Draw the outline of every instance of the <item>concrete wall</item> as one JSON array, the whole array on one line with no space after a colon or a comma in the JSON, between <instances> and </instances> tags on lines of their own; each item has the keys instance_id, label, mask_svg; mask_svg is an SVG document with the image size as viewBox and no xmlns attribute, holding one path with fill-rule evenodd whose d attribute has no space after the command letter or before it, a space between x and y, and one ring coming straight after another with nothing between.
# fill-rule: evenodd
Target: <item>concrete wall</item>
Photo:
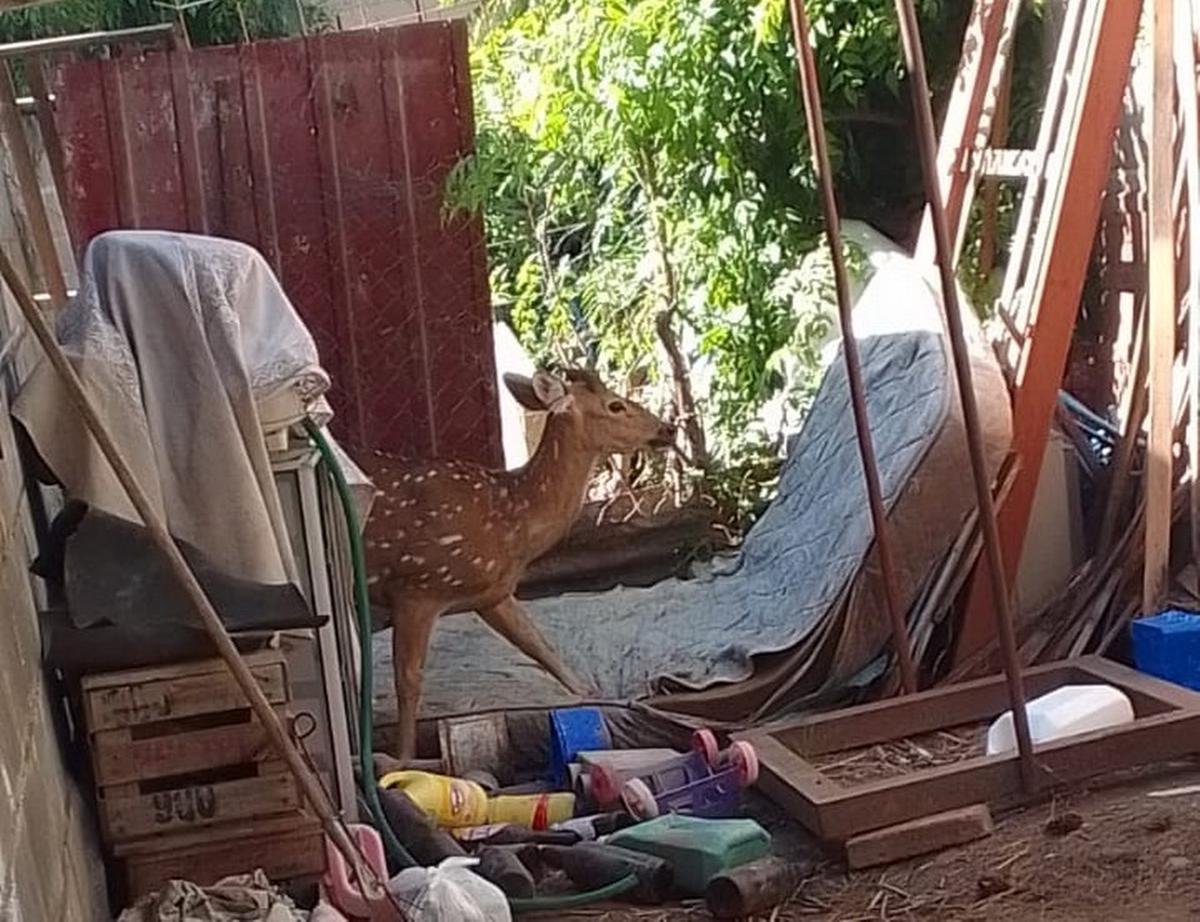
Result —
<instances>
[{"instance_id":1,"label":"concrete wall","mask_svg":"<svg viewBox=\"0 0 1200 922\"><path fill-rule=\"evenodd\" d=\"M20 328L7 301L0 308L0 922L86 922L110 918L90 807L65 770L40 661L40 641L33 582L27 571L34 543L7 405L18 382L33 358L31 336L13 345L13 331ZM11 225L0 218L0 246L12 253Z\"/></svg>"}]
</instances>

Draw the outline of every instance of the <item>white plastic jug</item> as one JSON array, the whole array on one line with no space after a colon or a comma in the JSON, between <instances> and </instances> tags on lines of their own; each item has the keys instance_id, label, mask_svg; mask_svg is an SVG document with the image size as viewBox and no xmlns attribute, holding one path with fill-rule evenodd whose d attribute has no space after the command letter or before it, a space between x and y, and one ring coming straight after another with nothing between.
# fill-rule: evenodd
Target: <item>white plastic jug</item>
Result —
<instances>
[{"instance_id":1,"label":"white plastic jug","mask_svg":"<svg viewBox=\"0 0 1200 922\"><path fill-rule=\"evenodd\" d=\"M1117 688L1107 684L1063 686L1028 702L1027 709L1031 737L1034 744L1044 743L1065 737L1107 728L1130 722L1135 718L1130 699ZM1009 754L1017 749L1011 710L1005 712L994 721L989 729L987 740L987 755Z\"/></svg>"}]
</instances>

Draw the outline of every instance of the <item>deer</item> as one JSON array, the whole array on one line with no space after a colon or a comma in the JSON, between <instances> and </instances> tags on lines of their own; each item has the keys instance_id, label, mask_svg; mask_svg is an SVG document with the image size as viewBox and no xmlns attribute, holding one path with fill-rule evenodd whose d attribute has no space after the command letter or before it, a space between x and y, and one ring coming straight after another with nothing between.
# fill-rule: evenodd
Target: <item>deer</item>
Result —
<instances>
[{"instance_id":1,"label":"deer","mask_svg":"<svg viewBox=\"0 0 1200 922\"><path fill-rule=\"evenodd\" d=\"M590 693L587 685L559 658L514 594L527 565L551 550L568 532L582 508L593 471L603 457L672 447L676 431L645 408L609 390L593 371L569 370L560 375L539 369L532 377L506 373L504 383L524 409L548 414L539 444L526 465L507 472L456 460L416 462L378 453L367 467L379 493L364 532L368 593L372 604L387 609L393 633L393 662L398 722L395 756L408 763L416 756L416 730L423 672L434 625L441 616L475 611L486 624L580 698Z\"/></svg>"}]
</instances>

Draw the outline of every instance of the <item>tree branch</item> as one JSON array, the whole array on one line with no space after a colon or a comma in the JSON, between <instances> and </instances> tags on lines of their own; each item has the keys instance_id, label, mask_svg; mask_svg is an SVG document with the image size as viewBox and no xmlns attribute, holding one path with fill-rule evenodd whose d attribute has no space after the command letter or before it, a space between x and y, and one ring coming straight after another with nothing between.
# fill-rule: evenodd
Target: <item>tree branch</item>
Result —
<instances>
[{"instance_id":1,"label":"tree branch","mask_svg":"<svg viewBox=\"0 0 1200 922\"><path fill-rule=\"evenodd\" d=\"M681 425L687 441L691 460L698 467L707 468L709 460L705 435L697 410L690 380L690 371L674 330L673 322L678 303L678 283L670 253L670 243L666 224L658 206L660 200L653 159L649 152L643 148L638 150L640 180L646 193L653 241L660 262L663 279L663 307L655 315L655 330L666 354L673 381L677 421Z\"/></svg>"}]
</instances>

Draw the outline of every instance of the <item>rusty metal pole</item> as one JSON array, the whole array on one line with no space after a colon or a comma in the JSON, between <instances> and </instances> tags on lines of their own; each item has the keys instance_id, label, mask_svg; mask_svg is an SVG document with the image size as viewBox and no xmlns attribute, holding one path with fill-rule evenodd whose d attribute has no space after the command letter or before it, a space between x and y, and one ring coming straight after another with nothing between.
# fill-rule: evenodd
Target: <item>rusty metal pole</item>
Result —
<instances>
[{"instance_id":1,"label":"rusty metal pole","mask_svg":"<svg viewBox=\"0 0 1200 922\"><path fill-rule=\"evenodd\" d=\"M993 607L1017 740L1022 781L1028 793L1038 787L1038 776L1029 729L1021 667L1015 639L990 479L987 468L981 427L957 293L952 243L941 195L937 167L937 142L919 25L912 0L895 0L907 70L909 74L924 186L936 245L936 257L942 286L943 304L961 402L984 545L990 572Z\"/></svg>"},{"instance_id":2,"label":"rusty metal pole","mask_svg":"<svg viewBox=\"0 0 1200 922\"><path fill-rule=\"evenodd\" d=\"M804 0L790 0L794 43L814 170L817 176L827 238L831 253L844 358L858 443L882 576L885 597L903 690L907 693L918 691L918 682L905 620L906 614L899 591L886 511L870 427L858 345L853 332L851 298L825 130L816 64L809 38L809 29Z\"/></svg>"}]
</instances>

